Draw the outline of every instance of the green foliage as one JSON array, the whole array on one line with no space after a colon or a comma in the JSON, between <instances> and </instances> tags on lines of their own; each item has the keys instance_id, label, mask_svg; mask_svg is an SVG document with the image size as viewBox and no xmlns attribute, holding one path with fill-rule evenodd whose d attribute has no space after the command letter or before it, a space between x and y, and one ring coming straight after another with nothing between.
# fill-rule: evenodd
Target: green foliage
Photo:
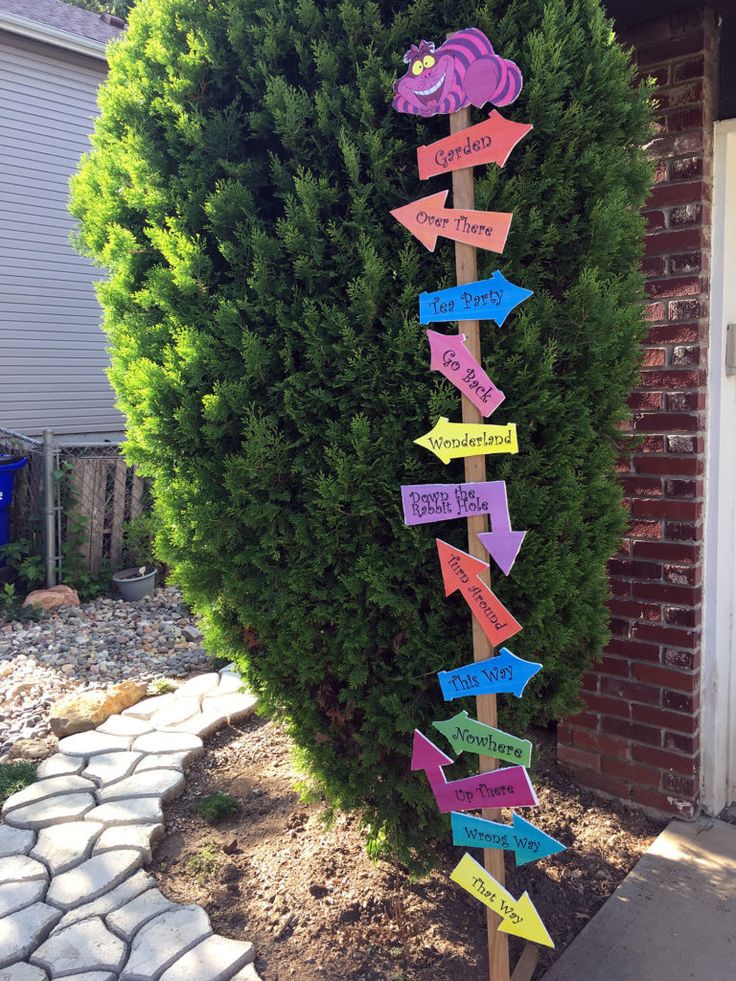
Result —
<instances>
[{"instance_id":1,"label":"green foliage","mask_svg":"<svg viewBox=\"0 0 736 981\"><path fill-rule=\"evenodd\" d=\"M240 806L237 800L230 795L220 791L214 793L203 798L198 805L198 812L203 819L210 823L217 823L235 815L239 812Z\"/></svg>"},{"instance_id":2,"label":"green foliage","mask_svg":"<svg viewBox=\"0 0 736 981\"><path fill-rule=\"evenodd\" d=\"M66 3L101 14L110 13L125 20L136 0L64 0Z\"/></svg>"},{"instance_id":3,"label":"green foliage","mask_svg":"<svg viewBox=\"0 0 736 981\"><path fill-rule=\"evenodd\" d=\"M158 523L153 513L143 513L124 525L124 567L138 567L151 565L155 558L155 538L158 531Z\"/></svg>"},{"instance_id":4,"label":"green foliage","mask_svg":"<svg viewBox=\"0 0 736 981\"><path fill-rule=\"evenodd\" d=\"M172 680L165 678L157 678L150 682L148 686L148 694L152 696L156 695L160 695L176 691L177 686Z\"/></svg>"},{"instance_id":5,"label":"green foliage","mask_svg":"<svg viewBox=\"0 0 736 981\"><path fill-rule=\"evenodd\" d=\"M43 614L42 608L32 605L25 607L23 605L24 594L18 595L17 584L12 582L4 582L0 594L0 618L7 621L39 620Z\"/></svg>"},{"instance_id":6,"label":"green foliage","mask_svg":"<svg viewBox=\"0 0 736 981\"><path fill-rule=\"evenodd\" d=\"M34 544L26 539L22 539L0 546L0 559L21 581L22 586L28 591L43 585L45 578L45 571L44 560Z\"/></svg>"},{"instance_id":7,"label":"green foliage","mask_svg":"<svg viewBox=\"0 0 736 981\"><path fill-rule=\"evenodd\" d=\"M214 842L206 842L200 849L188 857L184 864L184 869L186 873L194 878L200 883L204 883L214 878L223 863L222 853Z\"/></svg>"},{"instance_id":8,"label":"green foliage","mask_svg":"<svg viewBox=\"0 0 736 981\"><path fill-rule=\"evenodd\" d=\"M0 764L0 805L4 804L8 798L36 780L36 766L32 763L23 761Z\"/></svg>"},{"instance_id":9,"label":"green foliage","mask_svg":"<svg viewBox=\"0 0 736 981\"><path fill-rule=\"evenodd\" d=\"M111 272L98 290L113 348L112 379L128 421L128 459L153 480L162 550L188 600L205 618L210 648L236 659L269 711L284 715L331 803L360 809L374 839L396 850L441 826L424 779L408 773L412 731L446 712L434 674L470 657L469 614L460 597L444 598L433 533L464 547L465 523L410 529L402 524L400 484L463 480L460 461L447 467L411 443L442 415L459 419L458 392L428 369L428 346L417 316L417 293L454 283L454 249L444 242L430 255L389 216L390 209L447 186L449 181L419 182L415 149L447 134L447 117L423 120L398 114L390 107L392 80L405 71L401 56L411 43L475 23L523 70L525 89L503 115L535 125L503 170L491 166L477 170L476 207L515 213L505 256L479 255L481 277L497 269L535 294L503 327L483 326L484 364L507 396L496 421L516 421L522 452L489 463L489 478L507 480L513 526L530 530L511 579L494 576L495 589L526 628L511 645L516 654L545 662L523 698L506 703L506 719L521 734L532 717L542 722L575 710L581 675L607 639L605 561L615 550L626 522L615 472L628 393L636 377L643 297L640 210L651 180L643 151L651 113L648 89L632 87L634 74L596 0L417 0L396 5L382 0L146 0L132 11L127 38L113 48L91 152L73 183L73 211L81 220L79 247Z\"/></svg>"}]
</instances>

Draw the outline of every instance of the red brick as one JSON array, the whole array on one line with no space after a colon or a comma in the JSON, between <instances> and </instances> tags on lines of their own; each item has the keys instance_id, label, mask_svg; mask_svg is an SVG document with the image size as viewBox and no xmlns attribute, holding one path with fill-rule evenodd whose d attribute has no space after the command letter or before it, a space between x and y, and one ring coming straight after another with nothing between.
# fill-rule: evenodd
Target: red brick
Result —
<instances>
[{"instance_id":1,"label":"red brick","mask_svg":"<svg viewBox=\"0 0 736 981\"><path fill-rule=\"evenodd\" d=\"M704 32L702 30L676 40L668 39L663 39L655 43L647 45L637 51L637 61L640 69L663 62L667 62L679 57L695 55L704 50L705 42Z\"/></svg>"},{"instance_id":2,"label":"red brick","mask_svg":"<svg viewBox=\"0 0 736 981\"><path fill-rule=\"evenodd\" d=\"M663 255L695 249L699 249L702 245L703 235L702 229L698 227L689 227L676 230L653 231L646 235L645 244L645 252L647 256Z\"/></svg>"},{"instance_id":3,"label":"red brick","mask_svg":"<svg viewBox=\"0 0 736 981\"><path fill-rule=\"evenodd\" d=\"M642 216L645 221L645 226L648 231L653 231L659 229L663 229L665 226L665 219L664 212L660 211L643 211Z\"/></svg>"},{"instance_id":4,"label":"red brick","mask_svg":"<svg viewBox=\"0 0 736 981\"><path fill-rule=\"evenodd\" d=\"M702 574L700 569L692 566L672 565L664 565L664 577L665 581L673 585L686 586L690 586L699 584Z\"/></svg>"},{"instance_id":5,"label":"red brick","mask_svg":"<svg viewBox=\"0 0 736 981\"><path fill-rule=\"evenodd\" d=\"M692 797L696 795L697 789L697 782L695 777L671 772L666 772L662 774L662 788L666 791L687 797Z\"/></svg>"},{"instance_id":6,"label":"red brick","mask_svg":"<svg viewBox=\"0 0 736 981\"><path fill-rule=\"evenodd\" d=\"M558 723L556 730L556 736L558 745L563 744L572 745L573 739L573 730L571 726L565 723Z\"/></svg>"},{"instance_id":7,"label":"red brick","mask_svg":"<svg viewBox=\"0 0 736 981\"><path fill-rule=\"evenodd\" d=\"M633 664L633 674L636 679L662 687L690 692L695 690L699 682L699 677L697 673L690 673L680 672L661 666L653 664Z\"/></svg>"},{"instance_id":8,"label":"red brick","mask_svg":"<svg viewBox=\"0 0 736 981\"><path fill-rule=\"evenodd\" d=\"M628 660L610 656L602 658L597 667L602 676L601 682L603 690L605 690L605 676L615 676L615 678L628 678L630 675L630 666Z\"/></svg>"},{"instance_id":9,"label":"red brick","mask_svg":"<svg viewBox=\"0 0 736 981\"><path fill-rule=\"evenodd\" d=\"M636 413L634 417L634 429L638 432L671 432L675 431L694 432L700 428L700 421L697 414L677 413L656 413L648 414Z\"/></svg>"},{"instance_id":10,"label":"red brick","mask_svg":"<svg viewBox=\"0 0 736 981\"><path fill-rule=\"evenodd\" d=\"M700 625L702 617L700 609L688 609L676 607L666 607L664 613L664 621L668 624L689 627L696 627Z\"/></svg>"},{"instance_id":11,"label":"red brick","mask_svg":"<svg viewBox=\"0 0 736 981\"><path fill-rule=\"evenodd\" d=\"M706 405L706 394L704 391L694 392L681 392L665 393L665 400L667 411L690 411L698 409L705 409Z\"/></svg>"},{"instance_id":12,"label":"red brick","mask_svg":"<svg viewBox=\"0 0 736 981\"><path fill-rule=\"evenodd\" d=\"M666 113L666 127L668 132L681 132L689 130L703 128L704 124L704 108L700 106L672 111Z\"/></svg>"},{"instance_id":13,"label":"red brick","mask_svg":"<svg viewBox=\"0 0 736 981\"><path fill-rule=\"evenodd\" d=\"M643 436L640 446L638 448L641 453L661 453L665 452L665 444L663 435L653 434L647 434Z\"/></svg>"},{"instance_id":14,"label":"red brick","mask_svg":"<svg viewBox=\"0 0 736 981\"><path fill-rule=\"evenodd\" d=\"M685 498L692 498L696 496L701 496L701 494L696 494L698 487L698 482L690 480L667 479L665 482L665 493L668 497Z\"/></svg>"},{"instance_id":15,"label":"red brick","mask_svg":"<svg viewBox=\"0 0 736 981\"><path fill-rule=\"evenodd\" d=\"M692 58L673 66L672 73L672 78L673 82L680 82L695 78L704 77L705 65L704 55L701 54L696 57Z\"/></svg>"},{"instance_id":16,"label":"red brick","mask_svg":"<svg viewBox=\"0 0 736 981\"><path fill-rule=\"evenodd\" d=\"M701 506L698 502L674 500L656 500L640 498L632 501L631 514L637 517L649 517L653 518L660 517L678 519L697 519L701 512Z\"/></svg>"},{"instance_id":17,"label":"red brick","mask_svg":"<svg viewBox=\"0 0 736 981\"><path fill-rule=\"evenodd\" d=\"M650 303L645 306L644 310L643 319L648 322L662 321L666 319L666 309L663 303Z\"/></svg>"},{"instance_id":18,"label":"red brick","mask_svg":"<svg viewBox=\"0 0 736 981\"><path fill-rule=\"evenodd\" d=\"M704 381L704 374L698 371L677 370L673 371L644 371L641 376L641 383L644 387L662 389L690 389L699 387Z\"/></svg>"},{"instance_id":19,"label":"red brick","mask_svg":"<svg viewBox=\"0 0 736 981\"><path fill-rule=\"evenodd\" d=\"M565 745L558 745L557 755L560 762L568 765L591 770L598 770L600 757L599 754Z\"/></svg>"},{"instance_id":20,"label":"red brick","mask_svg":"<svg viewBox=\"0 0 736 981\"><path fill-rule=\"evenodd\" d=\"M631 710L629 703L616 698L599 695L587 695L585 698L586 703L591 710L601 713L603 723L607 717L615 717L623 719L629 719Z\"/></svg>"},{"instance_id":21,"label":"red brick","mask_svg":"<svg viewBox=\"0 0 736 981\"><path fill-rule=\"evenodd\" d=\"M602 729L604 733L623 737L641 743L647 743L654 747L661 747L662 733L660 729L650 727L639 723L635 723L625 719L610 717L602 717Z\"/></svg>"},{"instance_id":22,"label":"red brick","mask_svg":"<svg viewBox=\"0 0 736 981\"><path fill-rule=\"evenodd\" d=\"M698 547L693 545L658 542L643 542L634 544L634 554L643 558L666 560L681 562L696 562L701 554Z\"/></svg>"},{"instance_id":23,"label":"red brick","mask_svg":"<svg viewBox=\"0 0 736 981\"><path fill-rule=\"evenodd\" d=\"M674 277L670 276L666 278L657 280L651 279L646 283L646 294L650 299L673 298L683 298L697 296L704 291L700 278L696 276Z\"/></svg>"},{"instance_id":24,"label":"red brick","mask_svg":"<svg viewBox=\"0 0 736 981\"><path fill-rule=\"evenodd\" d=\"M690 203L672 207L669 216L669 227L673 229L702 225L706 216L704 207L699 203Z\"/></svg>"},{"instance_id":25,"label":"red brick","mask_svg":"<svg viewBox=\"0 0 736 981\"><path fill-rule=\"evenodd\" d=\"M612 597L618 597L622 598L631 596L631 584L629 581L616 579L609 579L609 589Z\"/></svg>"},{"instance_id":26,"label":"red brick","mask_svg":"<svg viewBox=\"0 0 736 981\"><path fill-rule=\"evenodd\" d=\"M671 180L689 180L703 175L703 158L699 156L670 160L669 164L669 174Z\"/></svg>"},{"instance_id":27,"label":"red brick","mask_svg":"<svg viewBox=\"0 0 736 981\"><path fill-rule=\"evenodd\" d=\"M634 759L664 769L671 769L679 773L690 774L694 773L696 769L696 762L693 757L681 755L666 751L660 748L640 745L632 745L631 752Z\"/></svg>"},{"instance_id":28,"label":"red brick","mask_svg":"<svg viewBox=\"0 0 736 981\"><path fill-rule=\"evenodd\" d=\"M700 131L693 131L686 133L673 133L666 135L660 135L649 141L647 145L647 153L650 159L657 159L665 156L670 157L696 154L704 151L705 144L704 133Z\"/></svg>"},{"instance_id":29,"label":"red brick","mask_svg":"<svg viewBox=\"0 0 736 981\"><path fill-rule=\"evenodd\" d=\"M597 730L599 726L599 716L591 712L583 711L566 719L566 723L577 728Z\"/></svg>"},{"instance_id":30,"label":"red brick","mask_svg":"<svg viewBox=\"0 0 736 981\"><path fill-rule=\"evenodd\" d=\"M584 676L581 681L581 688L585 691L589 691L594 692L598 690L598 676L590 672Z\"/></svg>"},{"instance_id":31,"label":"red brick","mask_svg":"<svg viewBox=\"0 0 736 981\"><path fill-rule=\"evenodd\" d=\"M637 538L658 539L662 538L662 522L654 521L637 520L630 523L627 533L630 538Z\"/></svg>"},{"instance_id":32,"label":"red brick","mask_svg":"<svg viewBox=\"0 0 736 981\"><path fill-rule=\"evenodd\" d=\"M703 252L698 251L681 253L670 256L669 260L671 273L677 275L688 273L697 273L702 271L705 266L705 256Z\"/></svg>"},{"instance_id":33,"label":"red brick","mask_svg":"<svg viewBox=\"0 0 736 981\"><path fill-rule=\"evenodd\" d=\"M633 787L631 794L632 798L635 803L659 812L663 812L670 815L676 815L680 817L694 816L698 809L693 807L693 812L687 815L683 814L682 809L678 807L676 803L668 798L665 794L651 789L639 787Z\"/></svg>"},{"instance_id":34,"label":"red brick","mask_svg":"<svg viewBox=\"0 0 736 981\"><path fill-rule=\"evenodd\" d=\"M655 326L649 329L647 337L648 342L655 344L658 343L666 344L689 343L699 340L700 331L697 324L677 324L675 325L661 325Z\"/></svg>"},{"instance_id":35,"label":"red brick","mask_svg":"<svg viewBox=\"0 0 736 981\"><path fill-rule=\"evenodd\" d=\"M638 639L654 643L666 644L686 648L694 648L697 643L696 635L692 632L661 625L635 623L632 628L633 636Z\"/></svg>"},{"instance_id":36,"label":"red brick","mask_svg":"<svg viewBox=\"0 0 736 981\"><path fill-rule=\"evenodd\" d=\"M645 705L633 704L632 709L632 720L655 726L661 729L665 728L692 735L698 728L699 720L691 714L681 714L673 711Z\"/></svg>"},{"instance_id":37,"label":"red brick","mask_svg":"<svg viewBox=\"0 0 736 981\"><path fill-rule=\"evenodd\" d=\"M677 108L687 106L693 104L699 104L702 102L704 85L702 80L696 80L686 84L667 89L668 106L671 108Z\"/></svg>"},{"instance_id":38,"label":"red brick","mask_svg":"<svg viewBox=\"0 0 736 981\"><path fill-rule=\"evenodd\" d=\"M667 452L674 454L686 454L702 452L703 447L698 445L698 437L687 435L673 435L667 437Z\"/></svg>"},{"instance_id":39,"label":"red brick","mask_svg":"<svg viewBox=\"0 0 736 981\"><path fill-rule=\"evenodd\" d=\"M582 730L576 730L572 733L575 745L588 750L625 757L628 751L628 742L624 739L613 736L602 734L598 732L590 732Z\"/></svg>"},{"instance_id":40,"label":"red brick","mask_svg":"<svg viewBox=\"0 0 736 981\"><path fill-rule=\"evenodd\" d=\"M667 272L667 259L662 256L656 256L652 257L645 257L642 261L641 269L645 277L651 277L664 276Z\"/></svg>"},{"instance_id":41,"label":"red brick","mask_svg":"<svg viewBox=\"0 0 736 981\"><path fill-rule=\"evenodd\" d=\"M662 663L669 667L687 670L693 670L699 663L699 656L694 651L681 651L670 648L665 648L662 652Z\"/></svg>"},{"instance_id":42,"label":"red brick","mask_svg":"<svg viewBox=\"0 0 736 981\"><path fill-rule=\"evenodd\" d=\"M600 681L600 689L603 694L643 703L652 704L660 704L660 689L651 685L629 681L622 678L602 677Z\"/></svg>"},{"instance_id":43,"label":"red brick","mask_svg":"<svg viewBox=\"0 0 736 981\"><path fill-rule=\"evenodd\" d=\"M677 603L694 605L703 599L702 591L699 586L675 586L664 583L657 583L647 582L634 584L634 595L645 600L658 600L663 603Z\"/></svg>"},{"instance_id":44,"label":"red brick","mask_svg":"<svg viewBox=\"0 0 736 981\"><path fill-rule=\"evenodd\" d=\"M652 581L660 580L662 577L662 567L656 563L633 560L629 563L632 577Z\"/></svg>"},{"instance_id":45,"label":"red brick","mask_svg":"<svg viewBox=\"0 0 736 981\"><path fill-rule=\"evenodd\" d=\"M630 793L628 784L622 781L606 775L597 774L587 771L581 771L573 770L571 775L576 782L593 790L625 800L629 798Z\"/></svg>"},{"instance_id":46,"label":"red brick","mask_svg":"<svg viewBox=\"0 0 736 981\"><path fill-rule=\"evenodd\" d=\"M698 541L702 540L703 534L703 529L701 525L673 522L667 522L667 538L677 541Z\"/></svg>"},{"instance_id":47,"label":"red brick","mask_svg":"<svg viewBox=\"0 0 736 981\"><path fill-rule=\"evenodd\" d=\"M661 611L659 605L628 600L613 599L608 602L608 607L614 615L625 617L632 619L644 619L659 622L661 618ZM622 674L620 670L611 673Z\"/></svg>"},{"instance_id":48,"label":"red brick","mask_svg":"<svg viewBox=\"0 0 736 981\"><path fill-rule=\"evenodd\" d=\"M615 636L625 637L629 636L631 626L629 621L620 618L612 617L609 621L609 626L611 633Z\"/></svg>"},{"instance_id":49,"label":"red brick","mask_svg":"<svg viewBox=\"0 0 736 981\"><path fill-rule=\"evenodd\" d=\"M699 693L688 694L678 691L667 690L662 692L662 705L666 708L692 714L698 710L700 702Z\"/></svg>"},{"instance_id":50,"label":"red brick","mask_svg":"<svg viewBox=\"0 0 736 981\"><path fill-rule=\"evenodd\" d=\"M700 742L698 734L690 735L667 731L664 735L663 743L664 749L694 755L699 752L699 746Z\"/></svg>"},{"instance_id":51,"label":"red brick","mask_svg":"<svg viewBox=\"0 0 736 981\"><path fill-rule=\"evenodd\" d=\"M659 348L643 348L642 363L643 367L660 367L665 365L666 361L666 350ZM631 405L632 408L655 408L660 407L651 405L641 406ZM632 398L636 401L636 395L639 393L633 393Z\"/></svg>"},{"instance_id":52,"label":"red brick","mask_svg":"<svg viewBox=\"0 0 736 981\"><path fill-rule=\"evenodd\" d=\"M660 784L661 771L653 767L628 761L624 759L607 756L602 756L600 767L602 774L626 780L630 783L658 788Z\"/></svg>"},{"instance_id":53,"label":"red brick","mask_svg":"<svg viewBox=\"0 0 736 981\"><path fill-rule=\"evenodd\" d=\"M654 645L641 644L634 641L630 641L613 638L607 645L606 651L615 654L620 657L627 657L634 660L652 662L659 662L660 656L660 651L658 646Z\"/></svg>"},{"instance_id":54,"label":"red brick","mask_svg":"<svg viewBox=\"0 0 736 981\"><path fill-rule=\"evenodd\" d=\"M694 476L703 472L703 460L696 457L690 458L680 458L669 455L667 456L634 456L634 465L637 472L668 475L679 475Z\"/></svg>"},{"instance_id":55,"label":"red brick","mask_svg":"<svg viewBox=\"0 0 736 981\"><path fill-rule=\"evenodd\" d=\"M645 207L652 210L701 201L705 194L705 184L701 181L694 181L690 182L681 182L670 184L662 184L655 187L647 200ZM699 110L687 110L681 113L670 113L668 117L668 128L672 128L669 121L677 117L684 117ZM679 127L683 128L695 128L693 127Z\"/></svg>"}]
</instances>

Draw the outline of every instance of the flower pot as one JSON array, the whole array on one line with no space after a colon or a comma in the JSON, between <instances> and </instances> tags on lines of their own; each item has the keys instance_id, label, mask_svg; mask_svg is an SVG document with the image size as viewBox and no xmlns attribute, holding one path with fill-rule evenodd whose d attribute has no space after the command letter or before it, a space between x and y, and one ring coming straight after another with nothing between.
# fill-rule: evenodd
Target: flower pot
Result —
<instances>
[{"instance_id":1,"label":"flower pot","mask_svg":"<svg viewBox=\"0 0 736 981\"><path fill-rule=\"evenodd\" d=\"M156 568L150 566L139 568L131 568L120 571L113 576L113 582L117 587L120 596L123 600L133 602L153 593L156 585Z\"/></svg>"}]
</instances>

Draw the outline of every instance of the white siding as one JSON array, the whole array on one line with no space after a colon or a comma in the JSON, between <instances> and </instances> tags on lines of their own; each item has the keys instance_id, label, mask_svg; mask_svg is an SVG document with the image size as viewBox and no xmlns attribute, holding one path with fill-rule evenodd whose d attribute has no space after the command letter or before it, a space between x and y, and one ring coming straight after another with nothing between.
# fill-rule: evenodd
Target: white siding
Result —
<instances>
[{"instance_id":1,"label":"white siding","mask_svg":"<svg viewBox=\"0 0 736 981\"><path fill-rule=\"evenodd\" d=\"M74 252L68 241L74 223L67 211L69 177L75 172L81 154L89 148L88 137L96 111L96 91L104 76L105 63L0 32L0 426L35 435L47 427L59 434L121 433L123 425L104 371L108 363L107 342L100 328L101 313L92 288L99 272Z\"/></svg>"}]
</instances>

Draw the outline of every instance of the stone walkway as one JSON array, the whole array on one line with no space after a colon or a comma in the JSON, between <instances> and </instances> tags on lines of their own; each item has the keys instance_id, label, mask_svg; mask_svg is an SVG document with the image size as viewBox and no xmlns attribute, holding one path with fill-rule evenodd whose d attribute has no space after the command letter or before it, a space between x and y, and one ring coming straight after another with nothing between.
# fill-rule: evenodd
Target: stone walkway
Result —
<instances>
[{"instance_id":1,"label":"stone walkway","mask_svg":"<svg viewBox=\"0 0 736 981\"><path fill-rule=\"evenodd\" d=\"M255 710L256 698L240 692L242 682L232 668L187 680L176 692L147 699L109 719L97 729L61 739L57 753L38 766L39 780L7 799L0 828L0 981L117 981L261 981L252 964L256 954L252 944L214 935L206 912L196 905L181 906L168 900L143 868L164 831L163 804L182 793L186 766L203 752L202 739L228 722L246 718Z\"/></svg>"}]
</instances>

